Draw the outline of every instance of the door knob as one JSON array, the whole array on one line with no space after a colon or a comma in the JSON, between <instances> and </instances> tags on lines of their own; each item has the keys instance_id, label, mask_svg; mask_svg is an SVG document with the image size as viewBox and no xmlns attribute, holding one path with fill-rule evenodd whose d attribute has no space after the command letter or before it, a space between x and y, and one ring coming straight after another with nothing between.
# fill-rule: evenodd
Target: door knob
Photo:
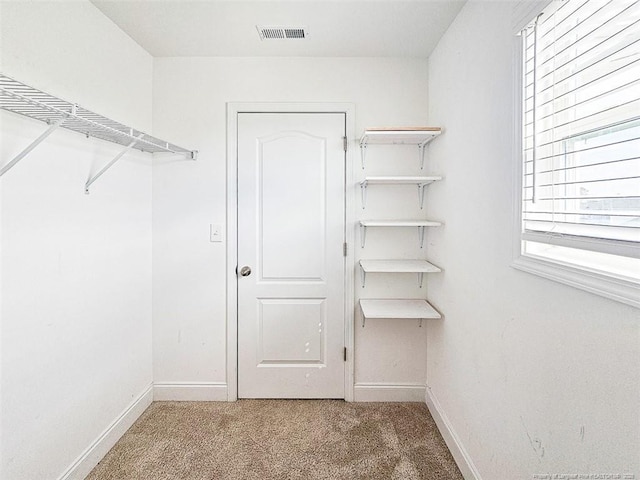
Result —
<instances>
[{"instance_id":1,"label":"door knob","mask_svg":"<svg viewBox=\"0 0 640 480\"><path fill-rule=\"evenodd\" d=\"M244 277L246 277L250 275L251 273L251 268L248 266L243 266L240 270L240 275Z\"/></svg>"}]
</instances>

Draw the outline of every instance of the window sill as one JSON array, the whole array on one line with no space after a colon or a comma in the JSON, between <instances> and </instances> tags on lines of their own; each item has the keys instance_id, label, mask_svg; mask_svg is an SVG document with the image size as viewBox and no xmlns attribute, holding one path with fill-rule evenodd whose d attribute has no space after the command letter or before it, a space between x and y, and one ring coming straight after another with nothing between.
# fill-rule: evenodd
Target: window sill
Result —
<instances>
[{"instance_id":1,"label":"window sill","mask_svg":"<svg viewBox=\"0 0 640 480\"><path fill-rule=\"evenodd\" d=\"M525 255L521 255L510 264L513 268L530 273L595 294L635 307L640 309L640 284L636 282L553 262L542 258Z\"/></svg>"}]
</instances>

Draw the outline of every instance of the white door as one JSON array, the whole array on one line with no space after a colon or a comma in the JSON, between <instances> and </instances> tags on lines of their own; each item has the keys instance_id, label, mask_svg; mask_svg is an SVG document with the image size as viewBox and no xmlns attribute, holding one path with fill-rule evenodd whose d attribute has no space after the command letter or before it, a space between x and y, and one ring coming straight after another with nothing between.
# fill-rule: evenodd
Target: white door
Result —
<instances>
[{"instance_id":1,"label":"white door","mask_svg":"<svg viewBox=\"0 0 640 480\"><path fill-rule=\"evenodd\" d=\"M344 344L345 260L343 252L345 233L345 154L343 144L345 133L345 113L238 113L238 398L344 398Z\"/></svg>"}]
</instances>

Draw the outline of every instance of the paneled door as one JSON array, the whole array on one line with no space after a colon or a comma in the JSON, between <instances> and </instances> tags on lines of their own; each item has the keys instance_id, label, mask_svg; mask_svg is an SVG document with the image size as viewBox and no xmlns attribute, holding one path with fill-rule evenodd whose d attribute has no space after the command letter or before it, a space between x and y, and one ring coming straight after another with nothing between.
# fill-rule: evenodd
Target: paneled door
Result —
<instances>
[{"instance_id":1,"label":"paneled door","mask_svg":"<svg viewBox=\"0 0 640 480\"><path fill-rule=\"evenodd\" d=\"M344 398L345 262L343 247L345 236L345 113L238 113L238 263L237 274L238 302L238 398Z\"/></svg>"}]
</instances>

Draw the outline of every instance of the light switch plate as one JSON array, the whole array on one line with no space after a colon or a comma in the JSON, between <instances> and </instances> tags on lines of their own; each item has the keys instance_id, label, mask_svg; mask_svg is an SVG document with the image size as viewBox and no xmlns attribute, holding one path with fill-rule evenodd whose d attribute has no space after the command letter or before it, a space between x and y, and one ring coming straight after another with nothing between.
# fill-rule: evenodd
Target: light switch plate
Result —
<instances>
[{"instance_id":1,"label":"light switch plate","mask_svg":"<svg viewBox=\"0 0 640 480\"><path fill-rule=\"evenodd\" d=\"M210 242L222 242L223 240L223 226L220 224L210 224Z\"/></svg>"}]
</instances>

